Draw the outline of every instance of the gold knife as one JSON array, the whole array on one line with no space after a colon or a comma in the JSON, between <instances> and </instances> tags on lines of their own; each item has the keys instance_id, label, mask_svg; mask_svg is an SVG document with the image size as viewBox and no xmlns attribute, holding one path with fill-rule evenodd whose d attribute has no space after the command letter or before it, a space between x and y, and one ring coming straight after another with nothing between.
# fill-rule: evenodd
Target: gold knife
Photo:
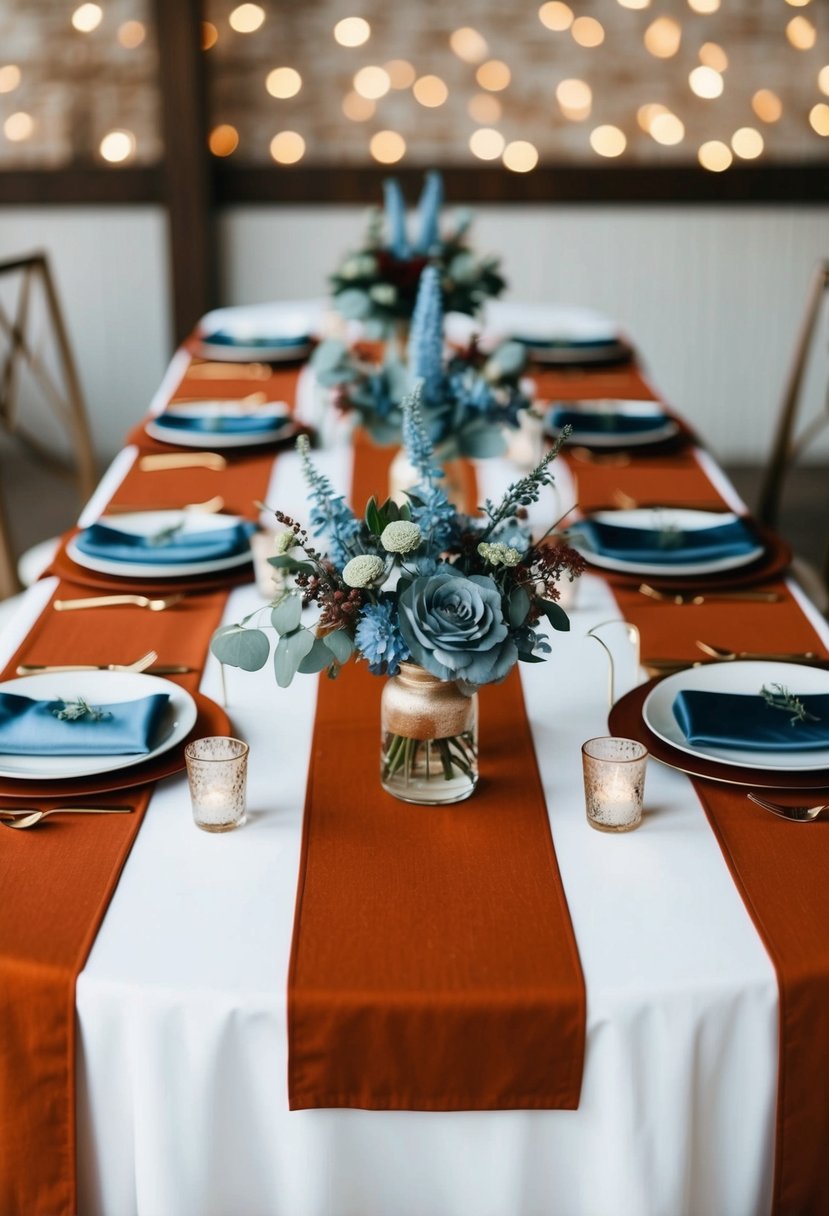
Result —
<instances>
[{"instance_id":1,"label":"gold knife","mask_svg":"<svg viewBox=\"0 0 829 1216\"><path fill-rule=\"evenodd\" d=\"M35 674L73 672L78 671L116 671L123 670L123 666L118 664L100 665L44 665L22 664L16 667L16 675L21 676ZM152 665L144 670L141 674L164 675L172 675L190 673L197 669L184 665Z\"/></svg>"}]
</instances>

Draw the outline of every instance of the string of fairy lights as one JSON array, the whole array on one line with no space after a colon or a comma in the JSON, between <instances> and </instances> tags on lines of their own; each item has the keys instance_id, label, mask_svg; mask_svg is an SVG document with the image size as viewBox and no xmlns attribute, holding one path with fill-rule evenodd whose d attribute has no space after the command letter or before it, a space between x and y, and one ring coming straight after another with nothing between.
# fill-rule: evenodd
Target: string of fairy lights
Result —
<instances>
[{"instance_id":1,"label":"string of fairy lights","mask_svg":"<svg viewBox=\"0 0 829 1216\"><path fill-rule=\"evenodd\" d=\"M553 91L559 115L567 123L582 125L585 152L612 161L629 150L633 125L657 144L684 150L708 170L721 173L737 161L755 161L766 153L768 130L784 116L784 102L780 92L759 81L750 98L751 120L724 134L722 121L711 123L718 137L692 141L674 92L674 109L659 101L643 99L629 116L628 127L592 119L602 79L601 62L597 57L595 73L587 72L558 81ZM543 160L538 147L527 138L508 138L504 131L510 124L510 88L515 74L505 59L491 56L489 41L478 29L461 25L448 35L447 52L470 70L464 109L473 126L467 144L471 159L500 163L510 172L529 173ZM337 100L346 123L366 125L365 153L378 164L392 165L405 160L410 151L404 131L381 125L385 97L409 95L415 109L438 110L450 100L450 84L432 70L422 72L407 58L395 58L382 62L355 63L346 92ZM607 29L596 16L578 14L565 0L545 0L536 11L541 35L549 38L557 60L566 59L568 44L601 55L600 47L615 53ZM711 114L726 91L731 57L725 45L705 39L694 54L698 61L687 73L687 88L692 97L711 104ZM694 35L678 16L655 12L651 20L628 36L641 37L644 50L656 60L672 61ZM257 34L270 18L264 6L244 2L229 9L223 22L203 22L202 49L209 53L229 32L246 37ZM779 0L782 32L791 50L808 53L816 47L819 33L810 11L812 0ZM371 22L363 15L346 15L335 21L328 36L345 55L366 54L375 40ZM284 126L276 130L269 141L269 156L280 166L296 165L314 150L312 134ZM99 133L96 153L105 164L122 165L136 158L138 142L135 132L120 126ZM277 104L299 97L307 84L297 66L278 63L264 74L263 89ZM805 118L812 135L829 138L829 67L828 63L815 71L814 96ZM11 108L3 120L2 134L10 144L22 144L36 137L37 113ZM209 148L215 157L226 158L245 150L239 128L231 122L218 122L209 132ZM81 3L67 17L77 34L92 36L101 28L106 13L100 3ZM121 48L130 51L141 47L149 35L145 23L132 19L121 22L113 34ZM25 77L19 63L0 64L0 95L15 95ZM722 0L686 0L688 16L718 14ZM615 0L621 9L640 11L651 9L652 0Z\"/></svg>"}]
</instances>

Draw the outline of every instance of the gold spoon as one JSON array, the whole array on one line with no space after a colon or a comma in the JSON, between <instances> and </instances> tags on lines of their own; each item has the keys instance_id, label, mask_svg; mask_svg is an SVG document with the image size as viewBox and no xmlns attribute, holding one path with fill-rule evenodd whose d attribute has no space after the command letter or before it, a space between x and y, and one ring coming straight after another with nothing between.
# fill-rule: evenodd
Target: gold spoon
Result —
<instances>
[{"instance_id":1,"label":"gold spoon","mask_svg":"<svg viewBox=\"0 0 829 1216\"><path fill-rule=\"evenodd\" d=\"M0 825L14 829L25 829L35 825L48 816L61 813L101 814L130 813L134 810L132 806L96 807L59 807L45 810L26 808L0 808Z\"/></svg>"},{"instance_id":2,"label":"gold spoon","mask_svg":"<svg viewBox=\"0 0 829 1216\"><path fill-rule=\"evenodd\" d=\"M54 600L53 605L54 609L58 611L124 605L131 605L155 611L162 611L176 604L184 597L180 594L163 598L149 598L143 595L127 594L119 594L82 598L78 598L66 600Z\"/></svg>"}]
</instances>

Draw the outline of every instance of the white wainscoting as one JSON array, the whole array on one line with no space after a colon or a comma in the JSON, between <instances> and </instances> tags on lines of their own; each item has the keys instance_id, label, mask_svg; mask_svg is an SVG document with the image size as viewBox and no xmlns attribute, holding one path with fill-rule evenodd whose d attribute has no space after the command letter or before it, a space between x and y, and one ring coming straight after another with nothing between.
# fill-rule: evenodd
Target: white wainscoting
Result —
<instances>
[{"instance_id":1,"label":"white wainscoting","mask_svg":"<svg viewBox=\"0 0 829 1216\"><path fill-rule=\"evenodd\" d=\"M501 251L511 297L592 305L617 318L639 345L656 385L694 422L721 460L755 462L765 458L813 267L819 258L829 256L829 207L478 207L472 236L478 249ZM0 259L42 247L50 254L90 410L96 445L103 460L119 447L124 431L144 412L172 350L164 211L154 207L40 207L0 209ZM344 251L360 241L367 211L358 207L261 207L228 208L221 220L225 304L325 294L327 274ZM816 404L825 392L829 367L824 319L818 354L807 383L807 394ZM829 452L826 441L816 455Z\"/></svg>"},{"instance_id":2,"label":"white wainscoting","mask_svg":"<svg viewBox=\"0 0 829 1216\"><path fill-rule=\"evenodd\" d=\"M637 341L653 379L668 399L689 417L721 460L753 462L765 459L813 268L820 258L829 256L829 207L615 207L598 205L574 207L477 207L473 235L477 249L501 251L510 295L519 299L564 301L593 306L615 317ZM366 220L364 208L305 207L233 208L223 219L225 295L228 303L324 294L326 275L344 250L359 241ZM829 374L824 323L821 354L806 385L810 400L823 400Z\"/></svg>"},{"instance_id":3,"label":"white wainscoting","mask_svg":"<svg viewBox=\"0 0 829 1216\"><path fill-rule=\"evenodd\" d=\"M166 219L163 209L156 207L43 206L26 208L0 207L0 260L7 260L43 249L49 257L87 405L96 450L102 463L121 447L124 433L144 412L171 354L171 313L168 284Z\"/></svg>"}]
</instances>

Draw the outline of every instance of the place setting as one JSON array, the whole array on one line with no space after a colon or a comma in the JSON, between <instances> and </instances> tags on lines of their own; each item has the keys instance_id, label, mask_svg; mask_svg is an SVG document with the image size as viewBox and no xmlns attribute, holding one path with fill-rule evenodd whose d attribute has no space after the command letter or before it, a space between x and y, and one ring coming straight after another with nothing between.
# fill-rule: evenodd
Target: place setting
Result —
<instances>
[{"instance_id":1,"label":"place setting","mask_svg":"<svg viewBox=\"0 0 829 1216\"><path fill-rule=\"evenodd\" d=\"M829 788L829 668L791 660L747 659L716 660L694 663L632 689L612 706L608 720L611 731L640 741L656 760L686 773L730 785L785 790Z\"/></svg>"},{"instance_id":2,"label":"place setting","mask_svg":"<svg viewBox=\"0 0 829 1216\"><path fill-rule=\"evenodd\" d=\"M200 449L232 449L280 444L293 440L303 427L297 424L286 402L230 398L177 401L169 403L162 413L152 416L143 426L146 435L164 445Z\"/></svg>"},{"instance_id":3,"label":"place setting","mask_svg":"<svg viewBox=\"0 0 829 1216\"><path fill-rule=\"evenodd\" d=\"M693 437L689 428L666 410L660 402L652 400L608 398L553 401L544 410L544 432L552 439L558 438L565 426L569 428L569 443L592 454L623 453L635 448L637 455L663 454L691 442Z\"/></svg>"},{"instance_id":4,"label":"place setting","mask_svg":"<svg viewBox=\"0 0 829 1216\"><path fill-rule=\"evenodd\" d=\"M188 345L191 353L202 360L247 363L253 361L272 363L299 362L308 357L324 320L325 302L312 300L221 308L204 315Z\"/></svg>"},{"instance_id":5,"label":"place setting","mask_svg":"<svg viewBox=\"0 0 829 1216\"><path fill-rule=\"evenodd\" d=\"M226 734L230 723L224 710L200 693L191 693L175 681L134 665L110 664L103 668L63 665L0 681L0 797L19 799L85 798L92 794L144 785L185 769L184 747L196 734ZM190 669L172 665L156 669L179 673ZM155 651L146 656L154 667Z\"/></svg>"},{"instance_id":6,"label":"place setting","mask_svg":"<svg viewBox=\"0 0 829 1216\"><path fill-rule=\"evenodd\" d=\"M225 512L180 509L118 510L102 515L97 521L70 534L52 564L52 571L78 585L120 594L134 589L145 597L163 597L180 592L207 590L249 577L252 560L251 541L258 526L251 520ZM164 607L174 607L174 601Z\"/></svg>"},{"instance_id":7,"label":"place setting","mask_svg":"<svg viewBox=\"0 0 829 1216\"><path fill-rule=\"evenodd\" d=\"M724 509L665 505L601 508L587 512L566 529L567 540L591 566L609 576L611 581L629 585L638 583L644 595L668 601L687 589L691 599L702 591L738 588L769 580L786 570L791 560L790 549L780 537L767 530L750 517Z\"/></svg>"}]
</instances>

